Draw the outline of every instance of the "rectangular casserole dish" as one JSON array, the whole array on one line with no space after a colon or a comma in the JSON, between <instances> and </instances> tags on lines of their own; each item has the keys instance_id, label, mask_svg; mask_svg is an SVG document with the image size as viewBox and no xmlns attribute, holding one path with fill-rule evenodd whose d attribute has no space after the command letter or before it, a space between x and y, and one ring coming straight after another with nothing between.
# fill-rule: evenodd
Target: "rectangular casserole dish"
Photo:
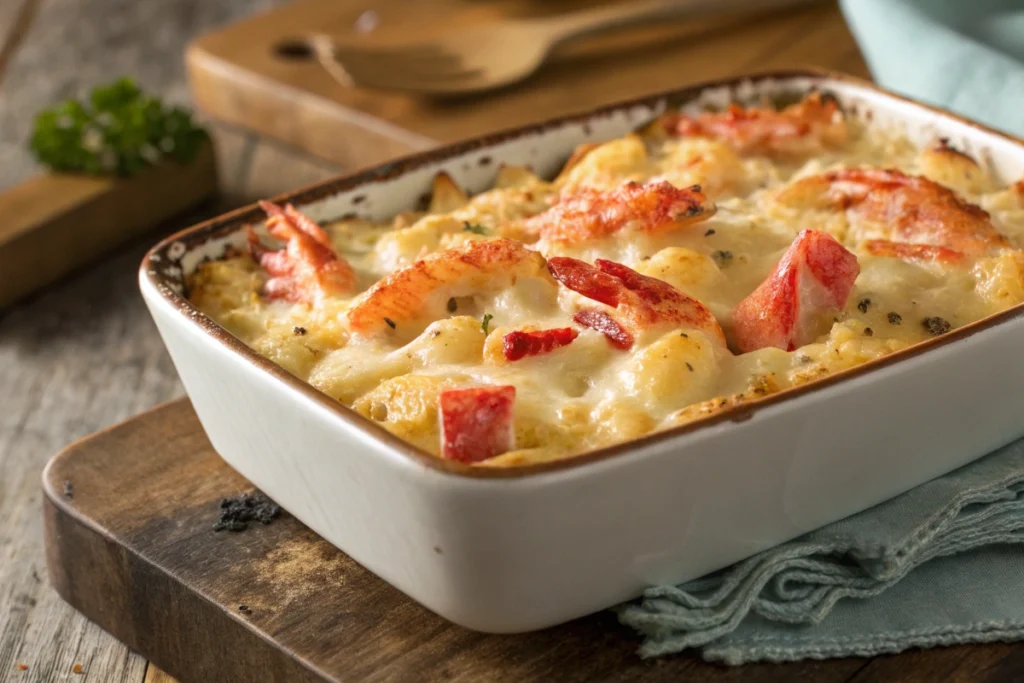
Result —
<instances>
[{"instance_id":1,"label":"rectangular casserole dish","mask_svg":"<svg viewBox=\"0 0 1024 683\"><path fill-rule=\"evenodd\" d=\"M151 249L140 269L140 288L198 415L215 449L228 463L320 535L415 600L457 624L484 632L520 632L554 625L638 596L646 586L689 580L878 503L962 465L1024 435L1024 369L1016 350L1024 346L1024 308L1019 306L861 366L674 429L562 461L508 469L474 468L425 454L264 359L193 307L184 296L184 279L199 263L245 243L244 226L264 218L257 207L248 207L176 234ZM1024 174L1024 142L842 75L791 70L699 85L437 149L280 197L320 221L351 213L384 218L414 205L440 169L474 192L489 188L500 163L529 164L542 175L553 175L577 144L624 135L673 106L700 107L763 97L784 99L816 87L833 93L849 113L879 126L900 125L916 145L943 135L955 146L985 160L1005 182Z\"/></svg>"}]
</instances>

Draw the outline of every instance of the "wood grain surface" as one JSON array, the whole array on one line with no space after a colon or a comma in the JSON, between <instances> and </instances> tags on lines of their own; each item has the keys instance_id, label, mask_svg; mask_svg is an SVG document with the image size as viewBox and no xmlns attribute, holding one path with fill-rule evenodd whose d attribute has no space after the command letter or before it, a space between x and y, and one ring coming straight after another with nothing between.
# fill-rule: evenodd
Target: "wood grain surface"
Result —
<instances>
[{"instance_id":1,"label":"wood grain surface","mask_svg":"<svg viewBox=\"0 0 1024 683\"><path fill-rule=\"evenodd\" d=\"M44 476L47 558L54 586L69 602L183 682L312 681L608 681L801 682L887 681L1017 681L1024 675L1024 648L1003 644L955 647L874 659L848 659L732 668L704 663L691 655L644 661L635 654L638 638L606 611L558 627L521 635L486 635L460 628L422 608L327 543L286 513L267 526L254 524L241 533L214 532L220 499L251 491L253 487L216 456L188 402L180 399L70 447L52 461Z\"/></svg>"},{"instance_id":2,"label":"wood grain surface","mask_svg":"<svg viewBox=\"0 0 1024 683\"><path fill-rule=\"evenodd\" d=\"M183 393L176 374L137 291L137 267L145 250L161 237L228 208L338 173L340 168L297 155L247 133L214 124L213 133L222 185L220 200L198 212L148 230L105 261L70 276L10 309L0 310L0 682L90 681L96 683L143 683L147 662L62 601L47 582L43 556L40 475L47 458L70 442ZM189 102L182 57L186 42L196 34L281 0L178 0L166 3L129 0L0 0L0 190L24 181L39 173L24 145L35 112L64 97L83 94L96 85L122 75L133 76L145 88L180 103ZM254 177L251 164L255 158L270 159L275 169ZM83 675L73 674L74 664L82 664Z\"/></svg>"},{"instance_id":3,"label":"wood grain surface","mask_svg":"<svg viewBox=\"0 0 1024 683\"><path fill-rule=\"evenodd\" d=\"M744 14L637 29L568 46L526 83L494 93L442 101L340 85L313 59L284 58L278 48L317 31L353 39L355 22L369 6L362 0L301 0L202 36L190 46L188 56L189 79L198 104L210 114L347 166L365 166L388 158L471 136L700 81L752 71L813 65L867 77L867 69L834 1L820 2L799 8L756 15ZM549 2L518 0L409 2L405 0L381 0L373 4L380 28L360 39L367 43L418 42L443 32L512 15L534 15L574 9L587 4L580 0Z\"/></svg>"}]
</instances>

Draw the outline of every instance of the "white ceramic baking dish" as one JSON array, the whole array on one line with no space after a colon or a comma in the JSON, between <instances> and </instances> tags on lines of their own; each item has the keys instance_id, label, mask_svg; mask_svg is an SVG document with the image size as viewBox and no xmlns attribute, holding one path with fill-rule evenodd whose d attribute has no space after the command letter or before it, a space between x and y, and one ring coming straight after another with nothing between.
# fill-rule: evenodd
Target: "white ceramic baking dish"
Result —
<instances>
[{"instance_id":1,"label":"white ceramic baking dish","mask_svg":"<svg viewBox=\"0 0 1024 683\"><path fill-rule=\"evenodd\" d=\"M242 225L263 219L252 206L180 233L155 246L140 267L141 290L212 444L228 463L312 529L403 592L456 624L486 632L522 632L555 624L634 598L650 585L691 579L885 500L1024 435L1024 318L1021 306L866 365L679 428L561 462L511 469L475 469L422 453L260 357L183 299L183 273L243 242ZM835 94L847 110L880 126L898 125L922 145L942 134L954 145L987 160L1004 181L1024 174L1024 142L843 76L803 71L768 74L697 86L434 150L283 196L320 221L352 213L383 218L415 205L440 169L474 192L490 186L500 163L529 164L543 174L554 174L577 144L621 136L675 104L695 107L766 96L781 98L816 87Z\"/></svg>"}]
</instances>

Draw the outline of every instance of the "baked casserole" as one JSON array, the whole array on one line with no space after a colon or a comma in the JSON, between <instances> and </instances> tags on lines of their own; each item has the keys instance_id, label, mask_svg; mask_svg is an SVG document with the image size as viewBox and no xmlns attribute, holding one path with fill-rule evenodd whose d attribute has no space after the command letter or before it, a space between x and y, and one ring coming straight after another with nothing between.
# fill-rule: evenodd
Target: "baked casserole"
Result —
<instances>
[{"instance_id":1,"label":"baked casserole","mask_svg":"<svg viewBox=\"0 0 1024 683\"><path fill-rule=\"evenodd\" d=\"M501 167L492 190L470 197L442 172L425 206L382 224L354 216L319 225L292 207L263 203L268 222L249 232L249 248L200 265L187 281L191 303L265 357L408 442L439 457L485 466L506 467L561 459L666 429L854 367L1024 302L1024 184L1006 185L985 164L939 139L919 149L898 130L874 127L844 114L833 97L817 92L778 110L763 104L693 114L671 113L624 137L579 147L554 180L540 178L525 167Z\"/></svg>"}]
</instances>

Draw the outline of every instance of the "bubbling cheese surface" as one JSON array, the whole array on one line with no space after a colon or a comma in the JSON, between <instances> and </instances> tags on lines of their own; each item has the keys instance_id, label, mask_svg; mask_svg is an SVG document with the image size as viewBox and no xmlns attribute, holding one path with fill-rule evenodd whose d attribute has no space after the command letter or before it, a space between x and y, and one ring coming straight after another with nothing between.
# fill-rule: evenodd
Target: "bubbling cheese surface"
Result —
<instances>
[{"instance_id":1,"label":"bubbling cheese surface","mask_svg":"<svg viewBox=\"0 0 1024 683\"><path fill-rule=\"evenodd\" d=\"M634 134L581 150L554 181L546 181L521 168L503 168L493 189L469 198L444 175L437 180L429 211L403 214L385 225L352 218L323 226L338 254L351 264L359 279L359 292L311 303L270 300L262 292L268 276L248 254L202 264L190 280L191 302L260 354L429 454L439 452L438 397L445 389L492 385L515 386L515 450L481 462L479 466L511 466L554 460L627 441L856 366L1024 302L1024 207L1018 187L1004 187L976 162L942 145L918 150L897 134L868 128L852 120L844 143L801 155L739 150L715 136ZM438 288L380 334L354 334L346 314L366 300L366 290L383 277L430 255L473 240L515 239L546 257L569 256L589 263L606 258L668 283L707 307L726 333L728 347L701 329L656 327L639 333L630 349L617 348L600 332L573 323L577 310L602 306L559 284L542 267L518 276L498 272L488 279ZM953 263L874 255L864 248L865 240L887 235L887 224L853 230L849 214L808 202L780 200L799 180L836 170L862 167L894 169L933 180L986 210L1009 246ZM733 343L732 310L766 278L800 231L805 229L829 233L856 255L860 270L844 309L833 311L817 337L790 351L771 347L740 354ZM550 240L529 230L529 219L549 209L553 200L586 189L613 190L628 182L665 181L680 189L699 184L716 208L710 219L655 233L627 229L574 243ZM501 351L507 332L568 327L579 332L570 344L510 362Z\"/></svg>"}]
</instances>

